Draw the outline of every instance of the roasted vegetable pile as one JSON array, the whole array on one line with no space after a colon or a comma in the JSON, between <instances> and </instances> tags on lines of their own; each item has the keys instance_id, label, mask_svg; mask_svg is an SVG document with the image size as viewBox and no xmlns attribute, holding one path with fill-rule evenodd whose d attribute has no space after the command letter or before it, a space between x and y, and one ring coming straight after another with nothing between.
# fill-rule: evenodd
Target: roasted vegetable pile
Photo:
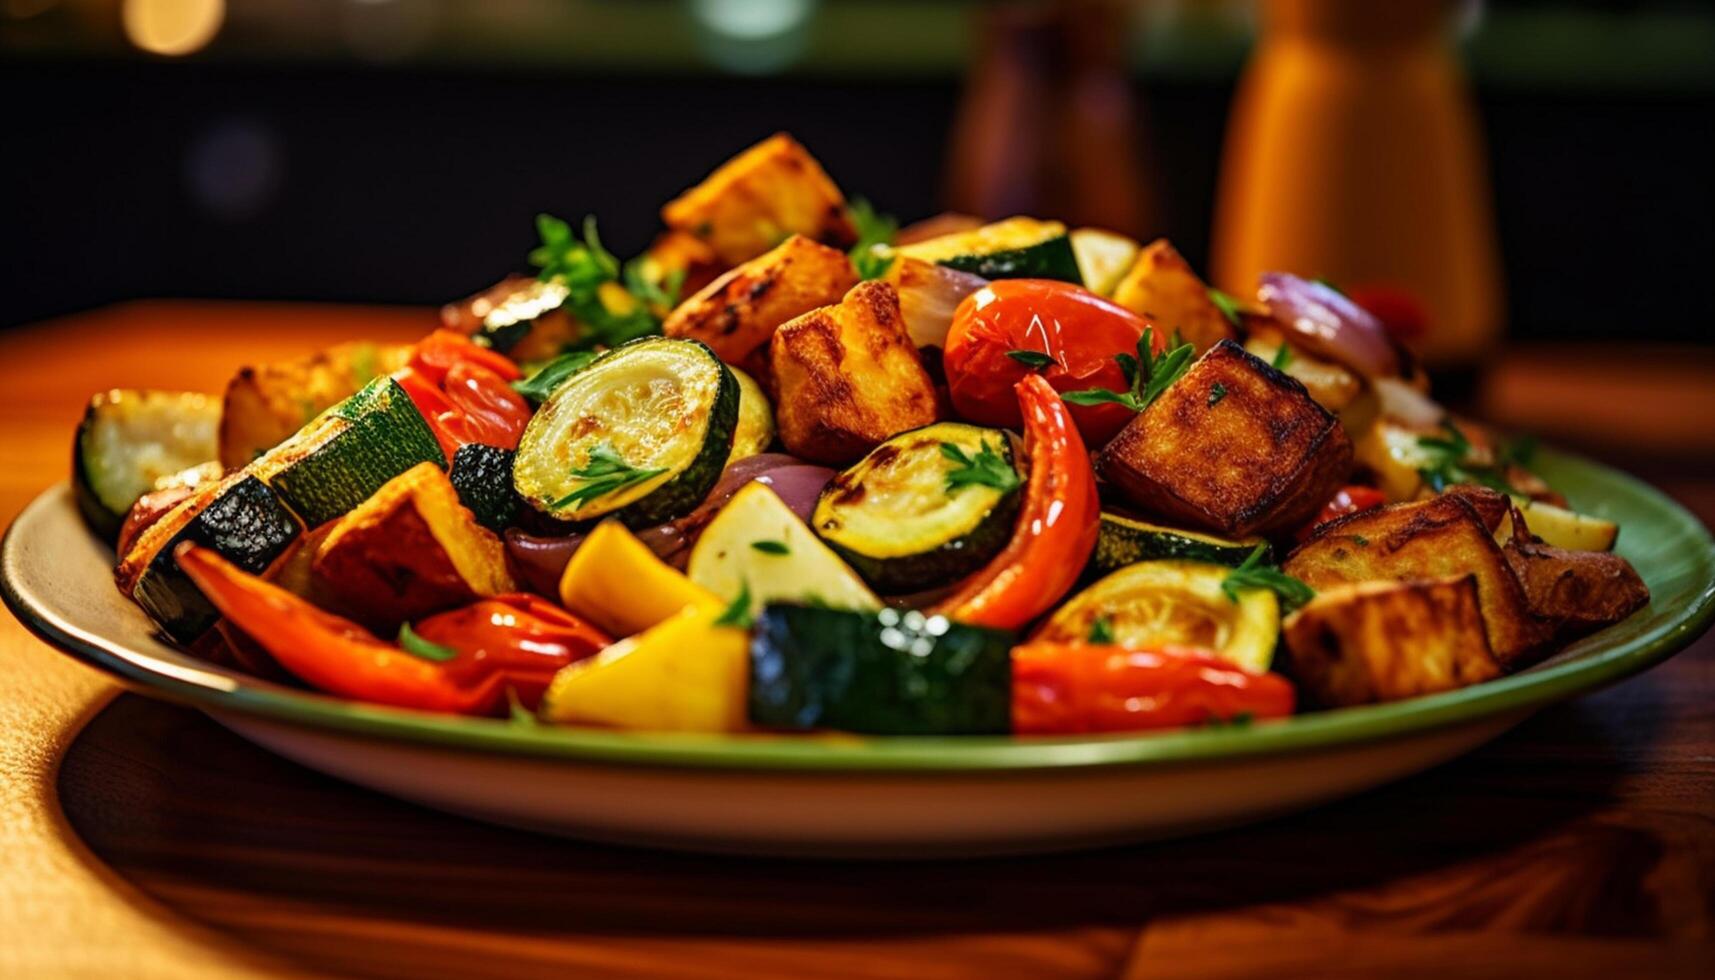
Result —
<instances>
[{"instance_id":1,"label":"roasted vegetable pile","mask_svg":"<svg viewBox=\"0 0 1715 980\"><path fill-rule=\"evenodd\" d=\"M595 229L542 215L533 267L445 310L416 345L390 347L357 340L298 362L243 366L222 395L116 390L93 398L74 445L78 500L94 531L117 542L116 581L172 639L207 656L344 697L421 710L509 716L520 723L707 732L837 730L879 735L1064 734L1239 723L1447 691L1531 667L1563 643L1626 618L1650 600L1641 578L1613 549L1617 526L1574 509L1531 471L1530 446L1443 411L1387 325L1327 282L1270 273L1250 298L1210 290L1171 246L1024 216L993 223L947 214L905 229L844 194L800 144L779 134L740 154L661 210L665 230L642 256L620 263Z\"/></svg>"}]
</instances>

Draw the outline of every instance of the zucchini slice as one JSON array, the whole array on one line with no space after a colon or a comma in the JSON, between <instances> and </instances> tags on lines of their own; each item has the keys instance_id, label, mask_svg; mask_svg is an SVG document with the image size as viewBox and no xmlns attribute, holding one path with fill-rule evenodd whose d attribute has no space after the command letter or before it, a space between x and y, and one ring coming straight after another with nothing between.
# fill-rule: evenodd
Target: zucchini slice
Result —
<instances>
[{"instance_id":1,"label":"zucchini slice","mask_svg":"<svg viewBox=\"0 0 1715 980\"><path fill-rule=\"evenodd\" d=\"M1275 594L1265 589L1246 589L1235 602L1222 591L1222 583L1233 569L1221 565L1188 561L1148 561L1129 565L1100 580L1062 605L1037 632L1034 639L1053 642L1085 642L1098 621L1102 621L1117 645L1139 648L1168 644L1203 648L1251 672L1266 672L1272 660L1280 626L1279 604Z\"/></svg>"},{"instance_id":2,"label":"zucchini slice","mask_svg":"<svg viewBox=\"0 0 1715 980\"><path fill-rule=\"evenodd\" d=\"M445 469L447 462L435 436L404 390L390 376L374 379L355 394L339 403L247 468L268 483L309 528L315 528L354 509L394 477L425 461Z\"/></svg>"},{"instance_id":3,"label":"zucchini slice","mask_svg":"<svg viewBox=\"0 0 1715 980\"><path fill-rule=\"evenodd\" d=\"M770 487L754 481L741 488L709 523L693 547L686 571L692 582L714 594L723 603L731 603L748 594L750 601L749 613L754 616L766 603L777 600L812 602L841 608L871 610L882 605L860 577L813 533Z\"/></svg>"},{"instance_id":4,"label":"zucchini slice","mask_svg":"<svg viewBox=\"0 0 1715 980\"><path fill-rule=\"evenodd\" d=\"M1530 532L1552 546L1573 551L1612 551L1620 528L1616 523L1539 501L1515 500Z\"/></svg>"},{"instance_id":5,"label":"zucchini slice","mask_svg":"<svg viewBox=\"0 0 1715 980\"><path fill-rule=\"evenodd\" d=\"M718 479L732 448L739 415L740 387L733 373L707 346L695 340L644 337L611 350L559 386L528 423L520 441L513 469L514 486L535 509L561 520L586 520L611 514L630 526L649 526L684 515L696 507Z\"/></svg>"},{"instance_id":6,"label":"zucchini slice","mask_svg":"<svg viewBox=\"0 0 1715 980\"><path fill-rule=\"evenodd\" d=\"M518 503L512 480L515 451L476 443L462 445L456 452L450 466L448 476L461 504L472 512L479 524L497 533L510 526L517 514Z\"/></svg>"},{"instance_id":7,"label":"zucchini slice","mask_svg":"<svg viewBox=\"0 0 1715 980\"><path fill-rule=\"evenodd\" d=\"M570 292L562 281L536 279L527 281L498 297L488 305L473 339L478 343L503 353L511 351L529 334L539 318L561 309Z\"/></svg>"},{"instance_id":8,"label":"zucchini slice","mask_svg":"<svg viewBox=\"0 0 1715 980\"><path fill-rule=\"evenodd\" d=\"M777 602L766 607L756 622L750 652L749 717L753 724L778 729L825 728L880 735L1004 734L1011 730L1011 648L1016 640L1010 632L951 622L944 617L887 608L870 614Z\"/></svg>"},{"instance_id":9,"label":"zucchini slice","mask_svg":"<svg viewBox=\"0 0 1715 980\"><path fill-rule=\"evenodd\" d=\"M127 511L143 494L157 488L158 481L217 457L220 402L199 393L115 389L92 396L75 435L73 477L76 501L87 523L100 535L110 541L116 537Z\"/></svg>"},{"instance_id":10,"label":"zucchini slice","mask_svg":"<svg viewBox=\"0 0 1715 980\"><path fill-rule=\"evenodd\" d=\"M894 251L902 256L943 265L988 279L1021 278L1055 279L1080 284L1084 282L1072 242L1063 223L1024 217L1013 217L969 231L959 232L899 247Z\"/></svg>"},{"instance_id":11,"label":"zucchini slice","mask_svg":"<svg viewBox=\"0 0 1715 980\"><path fill-rule=\"evenodd\" d=\"M725 465L763 452L774 442L776 431L773 409L765 393L752 377L740 369L728 366L738 384L740 393L738 414L733 444Z\"/></svg>"},{"instance_id":12,"label":"zucchini slice","mask_svg":"<svg viewBox=\"0 0 1715 980\"><path fill-rule=\"evenodd\" d=\"M154 547L131 595L172 639L185 645L203 635L219 618L219 613L179 568L173 552L180 543L190 541L213 550L248 573L260 575L298 538L301 526L276 493L254 475L237 474L213 490L205 506L191 505L189 521L176 521L177 533L155 535L146 547Z\"/></svg>"},{"instance_id":13,"label":"zucchini slice","mask_svg":"<svg viewBox=\"0 0 1715 980\"><path fill-rule=\"evenodd\" d=\"M884 593L907 593L958 579L980 567L1001 549L1012 533L1025 478L1019 473L1009 435L999 430L958 423L936 423L894 436L831 481L819 498L810 523L817 533L872 585ZM966 468L952 457L955 450L968 459L989 462L992 482L949 483L952 472Z\"/></svg>"},{"instance_id":14,"label":"zucchini slice","mask_svg":"<svg viewBox=\"0 0 1715 980\"><path fill-rule=\"evenodd\" d=\"M1198 532L1166 527L1121 514L1105 511L1101 514L1098 540L1088 570L1098 575L1105 575L1125 566L1151 560L1179 559L1236 567L1247 559L1258 544L1267 544L1262 538L1234 541ZM1266 548L1262 560L1267 563L1272 560L1270 550Z\"/></svg>"},{"instance_id":15,"label":"zucchini slice","mask_svg":"<svg viewBox=\"0 0 1715 980\"><path fill-rule=\"evenodd\" d=\"M1079 228L1070 232L1071 243L1085 286L1103 297L1111 297L1141 251L1139 243L1121 234L1094 228Z\"/></svg>"}]
</instances>

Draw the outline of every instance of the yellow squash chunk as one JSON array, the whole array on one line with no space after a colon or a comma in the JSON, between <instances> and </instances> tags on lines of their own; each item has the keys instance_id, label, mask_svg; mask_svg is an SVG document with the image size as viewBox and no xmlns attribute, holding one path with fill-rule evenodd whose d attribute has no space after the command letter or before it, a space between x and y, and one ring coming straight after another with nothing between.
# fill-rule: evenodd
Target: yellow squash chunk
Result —
<instances>
[{"instance_id":1,"label":"yellow squash chunk","mask_svg":"<svg viewBox=\"0 0 1715 980\"><path fill-rule=\"evenodd\" d=\"M664 335L701 340L727 363L741 363L754 352L768 344L779 325L818 308L837 303L859 279L846 253L795 234L776 248L725 273L675 308L663 322Z\"/></svg>"},{"instance_id":2,"label":"yellow squash chunk","mask_svg":"<svg viewBox=\"0 0 1715 980\"><path fill-rule=\"evenodd\" d=\"M338 520L313 557L310 569L320 588L340 597L341 604L368 624L386 632L407 620L517 589L506 565L503 544L462 506L444 472L431 463L421 463L392 479L361 505Z\"/></svg>"},{"instance_id":3,"label":"yellow squash chunk","mask_svg":"<svg viewBox=\"0 0 1715 980\"><path fill-rule=\"evenodd\" d=\"M818 537L768 486L753 482L740 489L707 526L693 549L687 572L692 581L728 604L748 591L753 616L770 600L813 601L844 609L871 610L880 608L880 601L854 571Z\"/></svg>"},{"instance_id":4,"label":"yellow squash chunk","mask_svg":"<svg viewBox=\"0 0 1715 980\"><path fill-rule=\"evenodd\" d=\"M1499 677L1501 669L1490 650L1480 610L1476 578L1470 575L1432 580L1404 582L1367 582L1333 587L1287 618L1282 632L1292 656L1293 675L1306 695L1323 706L1338 707L1398 700L1462 687Z\"/></svg>"},{"instance_id":5,"label":"yellow squash chunk","mask_svg":"<svg viewBox=\"0 0 1715 980\"><path fill-rule=\"evenodd\" d=\"M1517 502L1531 533L1548 544L1560 548L1578 551L1611 551L1616 541L1619 528L1614 522L1576 512L1544 502L1527 500Z\"/></svg>"},{"instance_id":6,"label":"yellow squash chunk","mask_svg":"<svg viewBox=\"0 0 1715 980\"><path fill-rule=\"evenodd\" d=\"M807 150L787 134L779 132L724 163L698 185L662 207L661 218L671 230L691 235L707 244L719 261L730 267L761 255L794 233L840 247L849 247L857 237L840 190Z\"/></svg>"},{"instance_id":7,"label":"yellow squash chunk","mask_svg":"<svg viewBox=\"0 0 1715 980\"><path fill-rule=\"evenodd\" d=\"M1166 239L1158 239L1145 247L1111 294L1115 302L1151 320L1161 330L1170 334L1175 330L1201 354L1222 340L1236 337L1234 326L1209 296L1208 288Z\"/></svg>"},{"instance_id":8,"label":"yellow squash chunk","mask_svg":"<svg viewBox=\"0 0 1715 980\"><path fill-rule=\"evenodd\" d=\"M1230 538L1295 530L1315 515L1347 477L1351 462L1351 444L1337 420L1311 398L1302 385L1228 341L1216 345L1117 435L1099 455L1099 471L1134 503L1149 512Z\"/></svg>"},{"instance_id":9,"label":"yellow squash chunk","mask_svg":"<svg viewBox=\"0 0 1715 980\"><path fill-rule=\"evenodd\" d=\"M720 610L724 604L715 596L660 559L622 525L612 520L600 523L574 553L563 574L558 592L563 605L613 636L626 636L646 630L689 607Z\"/></svg>"},{"instance_id":10,"label":"yellow squash chunk","mask_svg":"<svg viewBox=\"0 0 1715 980\"><path fill-rule=\"evenodd\" d=\"M894 434L935 422L938 412L934 388L901 316L898 296L892 286L875 281L857 284L840 303L805 314L778 328L770 349L777 397L777 423L781 440L793 454L822 463L845 464L856 460Z\"/></svg>"},{"instance_id":11,"label":"yellow squash chunk","mask_svg":"<svg viewBox=\"0 0 1715 980\"><path fill-rule=\"evenodd\" d=\"M1357 375L1339 364L1319 359L1291 346L1286 365L1280 370L1302 383L1315 401L1331 413L1341 414L1356 400L1364 388ZM1285 341L1284 335L1274 328L1259 328L1251 333L1244 346L1247 351L1264 361L1274 364Z\"/></svg>"},{"instance_id":12,"label":"yellow squash chunk","mask_svg":"<svg viewBox=\"0 0 1715 980\"><path fill-rule=\"evenodd\" d=\"M244 367L230 380L224 394L219 439L219 460L228 470L241 467L290 437L325 410L353 394L373 378L400 369L409 357L408 345L380 345L368 342L343 343L298 360Z\"/></svg>"},{"instance_id":13,"label":"yellow squash chunk","mask_svg":"<svg viewBox=\"0 0 1715 980\"><path fill-rule=\"evenodd\" d=\"M639 634L619 641L595 656L566 666L557 674L544 695L538 715L547 721L565 724L597 725L633 730L719 733L741 731L746 727L748 682L749 636L744 629L716 625L720 610L691 606Z\"/></svg>"},{"instance_id":14,"label":"yellow squash chunk","mask_svg":"<svg viewBox=\"0 0 1715 980\"><path fill-rule=\"evenodd\" d=\"M1140 251L1139 244L1127 236L1097 228L1078 228L1069 233L1079 268L1087 288L1103 296L1112 296L1120 281L1134 264Z\"/></svg>"}]
</instances>

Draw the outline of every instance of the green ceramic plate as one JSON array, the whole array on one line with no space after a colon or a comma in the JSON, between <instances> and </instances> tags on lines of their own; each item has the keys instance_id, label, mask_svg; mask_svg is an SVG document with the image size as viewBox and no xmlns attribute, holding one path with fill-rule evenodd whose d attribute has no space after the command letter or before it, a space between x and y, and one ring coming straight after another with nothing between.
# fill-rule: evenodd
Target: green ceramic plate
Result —
<instances>
[{"instance_id":1,"label":"green ceramic plate","mask_svg":"<svg viewBox=\"0 0 1715 980\"><path fill-rule=\"evenodd\" d=\"M1418 732L1526 710L1597 688L1656 664L1707 630L1715 611L1715 545L1698 520L1656 490L1622 473L1573 456L1544 451L1540 458L1541 473L1582 511L1614 520L1622 527L1617 549L1637 567L1653 593L1650 605L1627 621L1570 647L1525 672L1463 690L1391 704L1323 712L1237 730L1192 731L1135 736L1018 740L998 737L830 739L753 736L666 736L538 727L367 706L288 688L208 666L157 640L143 617L110 584L110 553L82 529L64 485L44 494L20 516L7 535L0 567L6 603L21 620L50 643L151 693L219 712L369 736L480 751L628 765L822 771L954 771L1168 765L1200 760L1313 750Z\"/></svg>"}]
</instances>

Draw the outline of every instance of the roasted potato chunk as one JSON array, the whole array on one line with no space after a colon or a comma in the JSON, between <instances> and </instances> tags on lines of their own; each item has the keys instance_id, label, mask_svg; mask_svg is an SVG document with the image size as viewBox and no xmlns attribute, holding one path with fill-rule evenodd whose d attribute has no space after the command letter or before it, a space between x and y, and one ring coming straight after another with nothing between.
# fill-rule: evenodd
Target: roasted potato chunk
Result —
<instances>
[{"instance_id":1,"label":"roasted potato chunk","mask_svg":"<svg viewBox=\"0 0 1715 980\"><path fill-rule=\"evenodd\" d=\"M340 604L370 626L386 632L411 619L487 597L516 590L507 568L503 544L463 507L445 473L431 463L422 463L389 481L368 500L339 520L318 545L309 565L316 589L340 597Z\"/></svg>"},{"instance_id":2,"label":"roasted potato chunk","mask_svg":"<svg viewBox=\"0 0 1715 980\"><path fill-rule=\"evenodd\" d=\"M1283 623L1283 635L1290 654L1293 676L1307 697L1323 707L1339 707L1398 700L1462 687L1499 677L1502 672L1490 649L1481 613L1476 578L1470 575L1433 580L1405 582L1367 582L1338 586L1322 593Z\"/></svg>"},{"instance_id":3,"label":"roasted potato chunk","mask_svg":"<svg viewBox=\"0 0 1715 980\"><path fill-rule=\"evenodd\" d=\"M1555 639L1562 642L1582 637L1627 618L1650 602L1650 591L1632 566L1624 558L1608 552L1574 551L1562 549L1516 535L1508 541L1502 553L1521 584L1531 613L1554 624Z\"/></svg>"},{"instance_id":4,"label":"roasted potato chunk","mask_svg":"<svg viewBox=\"0 0 1715 980\"><path fill-rule=\"evenodd\" d=\"M858 275L845 252L822 245L795 234L778 247L725 273L673 310L663 322L663 332L670 337L692 338L704 342L728 363L742 364L753 352L767 345L780 324L816 309L836 303L858 282Z\"/></svg>"},{"instance_id":5,"label":"roasted potato chunk","mask_svg":"<svg viewBox=\"0 0 1715 980\"><path fill-rule=\"evenodd\" d=\"M805 148L785 133L779 133L753 146L722 165L699 184L662 207L661 218L670 229L694 236L708 245L719 262L731 267L762 254L792 234L847 248L857 239L842 192Z\"/></svg>"},{"instance_id":6,"label":"roasted potato chunk","mask_svg":"<svg viewBox=\"0 0 1715 980\"><path fill-rule=\"evenodd\" d=\"M219 435L219 460L226 469L240 468L291 436L326 409L351 395L373 378L400 369L409 357L410 346L356 342L341 344L297 360L242 368L229 382L225 391Z\"/></svg>"},{"instance_id":7,"label":"roasted potato chunk","mask_svg":"<svg viewBox=\"0 0 1715 980\"><path fill-rule=\"evenodd\" d=\"M896 292L885 282L858 283L839 303L801 316L776 330L770 347L777 397L777 429L788 451L810 460L832 464L851 463L896 433L932 423L938 417L934 388L903 323Z\"/></svg>"},{"instance_id":8,"label":"roasted potato chunk","mask_svg":"<svg viewBox=\"0 0 1715 980\"><path fill-rule=\"evenodd\" d=\"M1375 580L1411 581L1470 575L1476 580L1480 606L1491 650L1504 669L1515 670L1532 662L1553 635L1549 624L1530 613L1524 591L1484 519L1465 494L1445 494L1429 500L1396 504L1352 515L1325 524L1287 557L1282 569L1320 591L1342 585Z\"/></svg>"},{"instance_id":9,"label":"roasted potato chunk","mask_svg":"<svg viewBox=\"0 0 1715 980\"><path fill-rule=\"evenodd\" d=\"M1346 478L1351 464L1351 445L1338 421L1311 398L1302 385L1226 340L1216 345L1120 432L1098 456L1099 471L1134 503L1148 511L1232 538L1296 529L1310 519Z\"/></svg>"},{"instance_id":10,"label":"roasted potato chunk","mask_svg":"<svg viewBox=\"0 0 1715 980\"><path fill-rule=\"evenodd\" d=\"M1289 354L1283 372L1303 384L1314 399L1331 413L1342 414L1363 392L1363 385L1357 375L1341 365L1314 357L1290 346L1278 327L1268 326L1252 331L1244 345L1248 352L1269 363L1276 363L1282 345L1289 346Z\"/></svg>"},{"instance_id":11,"label":"roasted potato chunk","mask_svg":"<svg viewBox=\"0 0 1715 980\"><path fill-rule=\"evenodd\" d=\"M1144 248L1116 287L1113 296L1115 302L1147 318L1169 333L1176 331L1201 354L1222 340L1235 338L1237 334L1232 323L1210 297L1208 288L1166 239L1158 239Z\"/></svg>"}]
</instances>

